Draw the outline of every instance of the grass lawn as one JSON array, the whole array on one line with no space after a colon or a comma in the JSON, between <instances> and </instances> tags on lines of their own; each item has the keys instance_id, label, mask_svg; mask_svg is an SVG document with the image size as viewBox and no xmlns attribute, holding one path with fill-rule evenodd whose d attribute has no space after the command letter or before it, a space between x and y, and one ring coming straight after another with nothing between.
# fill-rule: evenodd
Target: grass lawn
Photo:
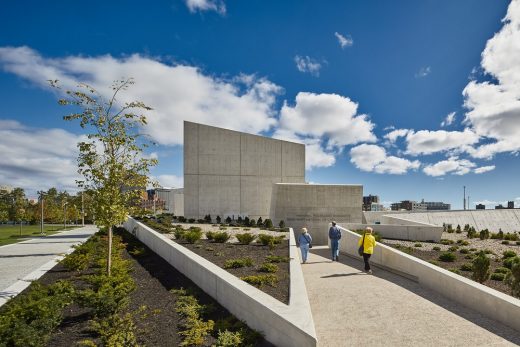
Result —
<instances>
[{"instance_id":1,"label":"grass lawn","mask_svg":"<svg viewBox=\"0 0 520 347\"><path fill-rule=\"evenodd\" d=\"M0 228L0 246L18 242L24 239L36 237L40 236L40 225L23 225L22 229L22 233L20 237L20 225L11 226L3 225ZM51 235L64 230L63 226L55 225L44 225L44 230L46 235ZM66 230L70 230L78 227L76 226L67 226Z\"/></svg>"}]
</instances>

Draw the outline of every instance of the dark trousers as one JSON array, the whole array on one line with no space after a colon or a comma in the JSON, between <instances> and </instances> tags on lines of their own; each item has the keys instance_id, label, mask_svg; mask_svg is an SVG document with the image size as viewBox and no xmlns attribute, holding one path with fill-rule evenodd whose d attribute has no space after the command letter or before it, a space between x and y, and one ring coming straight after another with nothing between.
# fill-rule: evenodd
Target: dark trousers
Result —
<instances>
[{"instance_id":1,"label":"dark trousers","mask_svg":"<svg viewBox=\"0 0 520 347\"><path fill-rule=\"evenodd\" d=\"M369 271L370 269L369 258L370 260L371 254L369 254L363 253L363 258L365 266L365 271Z\"/></svg>"}]
</instances>

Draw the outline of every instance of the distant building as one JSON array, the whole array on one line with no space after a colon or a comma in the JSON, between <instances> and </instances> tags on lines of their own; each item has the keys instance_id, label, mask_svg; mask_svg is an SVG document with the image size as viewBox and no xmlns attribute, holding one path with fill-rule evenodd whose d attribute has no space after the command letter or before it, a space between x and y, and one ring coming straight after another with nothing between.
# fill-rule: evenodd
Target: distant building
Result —
<instances>
[{"instance_id":1,"label":"distant building","mask_svg":"<svg viewBox=\"0 0 520 347\"><path fill-rule=\"evenodd\" d=\"M384 211L384 206L382 204L376 203L371 203L370 210L367 211L376 211L374 212Z\"/></svg>"},{"instance_id":2,"label":"distant building","mask_svg":"<svg viewBox=\"0 0 520 347\"><path fill-rule=\"evenodd\" d=\"M423 211L427 211L427 206L424 202L424 199L421 203L413 201L412 204L412 211L423 212Z\"/></svg>"},{"instance_id":3,"label":"distant building","mask_svg":"<svg viewBox=\"0 0 520 347\"><path fill-rule=\"evenodd\" d=\"M147 190L147 199L144 203L144 207L148 209L153 209L154 203L155 200L155 207L156 211L161 210L162 212L171 213L177 216L184 216L184 192L183 188L174 189L172 188L156 188Z\"/></svg>"},{"instance_id":4,"label":"distant building","mask_svg":"<svg viewBox=\"0 0 520 347\"><path fill-rule=\"evenodd\" d=\"M433 210L451 210L451 204L449 204L441 202L424 202L424 200L423 199L422 203L425 204L428 211Z\"/></svg>"},{"instance_id":5,"label":"distant building","mask_svg":"<svg viewBox=\"0 0 520 347\"><path fill-rule=\"evenodd\" d=\"M508 201L508 203L507 208L510 209L514 209L514 201Z\"/></svg>"},{"instance_id":6,"label":"distant building","mask_svg":"<svg viewBox=\"0 0 520 347\"><path fill-rule=\"evenodd\" d=\"M415 211L419 212L420 211L426 211L427 207L425 203L423 202L419 202L407 200L404 200L398 203L392 203L391 206L391 210L397 211L402 210Z\"/></svg>"},{"instance_id":7,"label":"distant building","mask_svg":"<svg viewBox=\"0 0 520 347\"><path fill-rule=\"evenodd\" d=\"M370 195L366 196L363 196L363 210L366 211L375 211L371 209L373 203L378 204L379 204L379 196L375 195Z\"/></svg>"},{"instance_id":8,"label":"distant building","mask_svg":"<svg viewBox=\"0 0 520 347\"><path fill-rule=\"evenodd\" d=\"M504 206L502 204L498 204L500 205L495 206L495 209L504 209Z\"/></svg>"},{"instance_id":9,"label":"distant building","mask_svg":"<svg viewBox=\"0 0 520 347\"><path fill-rule=\"evenodd\" d=\"M477 204L476 207L477 210L485 210L486 208L487 207L483 204Z\"/></svg>"}]
</instances>

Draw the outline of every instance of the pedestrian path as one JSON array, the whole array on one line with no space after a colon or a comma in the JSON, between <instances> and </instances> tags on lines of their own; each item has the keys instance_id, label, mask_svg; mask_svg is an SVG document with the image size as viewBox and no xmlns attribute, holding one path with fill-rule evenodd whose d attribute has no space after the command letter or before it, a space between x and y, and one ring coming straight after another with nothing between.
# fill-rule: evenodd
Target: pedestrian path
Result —
<instances>
[{"instance_id":1,"label":"pedestrian path","mask_svg":"<svg viewBox=\"0 0 520 347\"><path fill-rule=\"evenodd\" d=\"M340 255L340 262L331 262L330 251L326 246L312 248L307 263L302 265L307 290L320 346L493 346L511 346L520 345L520 333L502 324L487 318L428 289L423 288L417 283L398 275L373 267L374 275L368 275L361 271L363 267L363 261Z\"/></svg>"},{"instance_id":2,"label":"pedestrian path","mask_svg":"<svg viewBox=\"0 0 520 347\"><path fill-rule=\"evenodd\" d=\"M71 250L72 246L81 243L98 230L95 226L87 226L56 234L49 236L39 237L13 244L0 247L0 307L5 301L5 299L17 294L19 290L24 288L29 284L29 280L34 278L37 274L41 275L55 264L54 260ZM26 282L25 284L19 281Z\"/></svg>"}]
</instances>

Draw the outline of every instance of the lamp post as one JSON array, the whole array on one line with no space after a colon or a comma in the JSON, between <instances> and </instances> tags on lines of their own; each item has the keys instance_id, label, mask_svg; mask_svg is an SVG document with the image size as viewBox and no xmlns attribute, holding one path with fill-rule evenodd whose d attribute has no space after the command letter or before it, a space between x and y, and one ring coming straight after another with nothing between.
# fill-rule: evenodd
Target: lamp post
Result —
<instances>
[{"instance_id":1,"label":"lamp post","mask_svg":"<svg viewBox=\"0 0 520 347\"><path fill-rule=\"evenodd\" d=\"M66 228L66 207L68 203L68 202L65 201L63 205L64 217L64 231Z\"/></svg>"},{"instance_id":2,"label":"lamp post","mask_svg":"<svg viewBox=\"0 0 520 347\"><path fill-rule=\"evenodd\" d=\"M40 234L43 235L44 233L44 192L42 191L40 191L40 193L41 215Z\"/></svg>"},{"instance_id":3,"label":"lamp post","mask_svg":"<svg viewBox=\"0 0 520 347\"><path fill-rule=\"evenodd\" d=\"M81 210L82 222L82 226L85 226L85 222L84 215L85 217L84 208L84 195L82 190L81 195L81 204L82 202Z\"/></svg>"}]
</instances>

